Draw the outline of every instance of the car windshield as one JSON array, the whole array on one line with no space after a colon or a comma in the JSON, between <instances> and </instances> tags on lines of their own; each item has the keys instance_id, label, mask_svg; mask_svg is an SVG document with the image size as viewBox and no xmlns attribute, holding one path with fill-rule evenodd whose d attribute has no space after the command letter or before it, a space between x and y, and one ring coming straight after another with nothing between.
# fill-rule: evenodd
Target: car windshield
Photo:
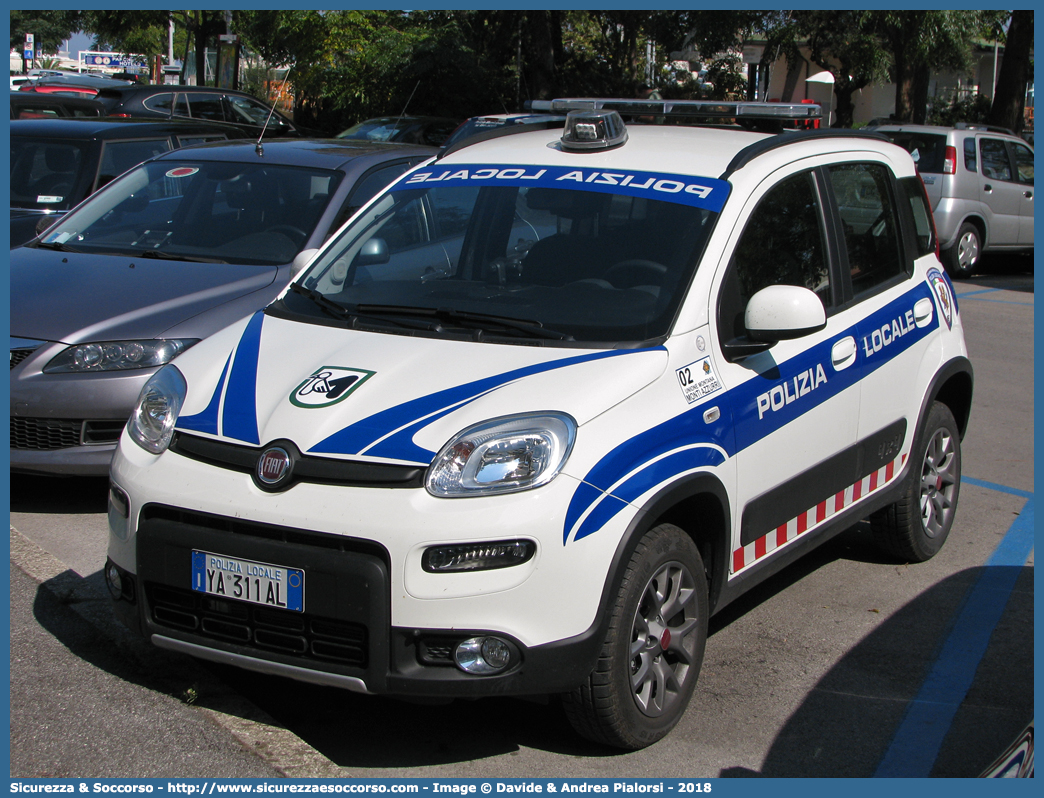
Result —
<instances>
[{"instance_id":1,"label":"car windshield","mask_svg":"<svg viewBox=\"0 0 1044 798\"><path fill-rule=\"evenodd\" d=\"M86 162L87 142L18 137L12 136L10 142L11 181L10 186L10 204L12 208L44 210L67 210L73 205L74 189Z\"/></svg>"},{"instance_id":2,"label":"car windshield","mask_svg":"<svg viewBox=\"0 0 1044 798\"><path fill-rule=\"evenodd\" d=\"M271 312L305 316L331 323L375 330L503 342L620 347L644 345L667 334L728 190L728 183L708 178L622 171L611 173L550 167L468 166L430 167L403 178L354 220Z\"/></svg>"},{"instance_id":3,"label":"car windshield","mask_svg":"<svg viewBox=\"0 0 1044 798\"><path fill-rule=\"evenodd\" d=\"M411 120L404 120L397 118L383 118L368 120L357 124L339 134L336 138L341 138L374 141L391 141L400 132L413 124Z\"/></svg>"},{"instance_id":4,"label":"car windshield","mask_svg":"<svg viewBox=\"0 0 1044 798\"><path fill-rule=\"evenodd\" d=\"M117 179L52 228L38 246L89 252L180 260L272 265L291 262L308 240L342 177L340 172L266 164L195 161L187 158L146 163Z\"/></svg>"}]
</instances>

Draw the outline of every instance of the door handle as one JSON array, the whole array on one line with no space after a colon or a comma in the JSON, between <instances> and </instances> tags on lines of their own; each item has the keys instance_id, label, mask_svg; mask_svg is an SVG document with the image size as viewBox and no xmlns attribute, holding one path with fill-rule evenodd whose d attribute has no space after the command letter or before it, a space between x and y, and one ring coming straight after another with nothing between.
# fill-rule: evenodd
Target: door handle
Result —
<instances>
[{"instance_id":1,"label":"door handle","mask_svg":"<svg viewBox=\"0 0 1044 798\"><path fill-rule=\"evenodd\" d=\"M1028 199L1032 199L1033 195L1032 191L1028 190L1024 192L1024 196Z\"/></svg>"},{"instance_id":2,"label":"door handle","mask_svg":"<svg viewBox=\"0 0 1044 798\"><path fill-rule=\"evenodd\" d=\"M836 342L833 346L831 352L831 361L835 371L840 371L845 369L852 365L855 361L857 350L855 339L851 335Z\"/></svg>"},{"instance_id":3,"label":"door handle","mask_svg":"<svg viewBox=\"0 0 1044 798\"><path fill-rule=\"evenodd\" d=\"M985 184L983 187L983 191L986 193L991 193L993 189L991 184Z\"/></svg>"},{"instance_id":4,"label":"door handle","mask_svg":"<svg viewBox=\"0 0 1044 798\"><path fill-rule=\"evenodd\" d=\"M929 297L924 297L915 303L914 310L915 325L919 328L926 326L931 320L933 314L934 306L932 301Z\"/></svg>"}]
</instances>

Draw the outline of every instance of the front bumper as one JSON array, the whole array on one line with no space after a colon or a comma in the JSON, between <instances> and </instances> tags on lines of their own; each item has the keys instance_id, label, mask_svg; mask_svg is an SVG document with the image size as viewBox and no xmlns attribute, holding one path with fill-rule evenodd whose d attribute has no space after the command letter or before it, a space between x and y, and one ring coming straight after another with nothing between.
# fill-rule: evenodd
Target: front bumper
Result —
<instances>
[{"instance_id":1,"label":"front bumper","mask_svg":"<svg viewBox=\"0 0 1044 798\"><path fill-rule=\"evenodd\" d=\"M532 695L567 691L579 685L595 666L604 631L592 629L574 638L531 648L495 629L426 629L395 627L390 624L388 553L371 542L180 511L174 508L149 505L142 512L137 533L138 550L137 575L122 572L124 588L114 605L121 620L162 648L257 671L360 692L409 696L477 697L491 695ZM291 563L307 572L307 603L302 613L217 598L189 590L192 549L214 551L230 557L269 563ZM491 676L468 675L454 666L452 652L456 643L483 633L510 639L517 653L506 672Z\"/></svg>"}]
</instances>

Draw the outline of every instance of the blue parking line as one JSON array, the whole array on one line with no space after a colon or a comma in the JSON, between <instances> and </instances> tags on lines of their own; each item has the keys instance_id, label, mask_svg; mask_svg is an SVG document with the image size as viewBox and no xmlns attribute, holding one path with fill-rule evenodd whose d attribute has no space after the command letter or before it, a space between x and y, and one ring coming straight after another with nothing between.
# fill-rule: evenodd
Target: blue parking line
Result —
<instances>
[{"instance_id":1,"label":"blue parking line","mask_svg":"<svg viewBox=\"0 0 1044 798\"><path fill-rule=\"evenodd\" d=\"M981 301L1032 307L1034 302L1017 302L1010 300L1006 300L982 298L980 295L984 294L997 293L1006 289L981 289L983 290L972 291L961 293L955 293L958 300L962 300L966 298L972 298Z\"/></svg>"},{"instance_id":2,"label":"blue parking line","mask_svg":"<svg viewBox=\"0 0 1044 798\"><path fill-rule=\"evenodd\" d=\"M984 487L1028 498L1022 510L988 560L976 583L967 593L948 636L918 694L910 703L889 748L877 769L875 777L928 777L954 718L969 690L980 662L987 650L990 638L1002 615L1017 579L1034 546L1034 502L1032 493L965 477L964 484Z\"/></svg>"}]
</instances>

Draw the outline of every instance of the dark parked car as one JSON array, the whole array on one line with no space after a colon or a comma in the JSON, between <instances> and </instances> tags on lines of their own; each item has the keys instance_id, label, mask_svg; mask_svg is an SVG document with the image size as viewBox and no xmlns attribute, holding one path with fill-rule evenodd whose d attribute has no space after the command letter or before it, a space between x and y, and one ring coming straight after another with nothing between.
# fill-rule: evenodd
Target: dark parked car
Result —
<instances>
[{"instance_id":1,"label":"dark parked car","mask_svg":"<svg viewBox=\"0 0 1044 798\"><path fill-rule=\"evenodd\" d=\"M10 165L11 247L28 241L85 198L128 169L155 155L189 145L210 141L240 138L244 134L234 126L207 122L112 119L103 118L16 120L10 121Z\"/></svg>"},{"instance_id":2,"label":"dark parked car","mask_svg":"<svg viewBox=\"0 0 1044 798\"><path fill-rule=\"evenodd\" d=\"M564 126L566 115L559 115L539 113L522 112L518 113L486 115L473 117L460 124L442 146L447 149L466 139L481 135L492 138L493 131L500 131L506 134L519 132L515 126L525 125L532 129L539 129Z\"/></svg>"},{"instance_id":3,"label":"dark parked car","mask_svg":"<svg viewBox=\"0 0 1044 798\"><path fill-rule=\"evenodd\" d=\"M431 146L442 146L460 123L460 119L416 116L374 118L363 121L338 134L337 138L358 140L421 144Z\"/></svg>"},{"instance_id":4,"label":"dark parked car","mask_svg":"<svg viewBox=\"0 0 1044 798\"><path fill-rule=\"evenodd\" d=\"M124 84L100 87L96 99L105 106L109 115L120 116L162 118L184 118L222 122L235 125L247 135L258 139L264 130L265 137L314 137L318 132L301 128L260 100L245 92L202 86Z\"/></svg>"},{"instance_id":5,"label":"dark parked car","mask_svg":"<svg viewBox=\"0 0 1044 798\"><path fill-rule=\"evenodd\" d=\"M20 87L19 91L46 94L54 94L94 98L102 88L108 88L134 85L129 82L101 76L89 75L69 75L67 76L42 76L35 80Z\"/></svg>"},{"instance_id":6,"label":"dark parked car","mask_svg":"<svg viewBox=\"0 0 1044 798\"><path fill-rule=\"evenodd\" d=\"M54 118L97 117L105 115L105 109L101 104L92 99L51 94L42 94L12 90L10 94L10 119L39 119Z\"/></svg>"},{"instance_id":7,"label":"dark parked car","mask_svg":"<svg viewBox=\"0 0 1044 798\"><path fill-rule=\"evenodd\" d=\"M95 194L35 240L10 252L11 360L11 468L16 471L105 475L117 440L143 385L158 367L197 342L270 302L333 231L388 183L437 152L434 148L328 140L288 139L265 142L261 153L252 140L206 144L163 154L137 166Z\"/></svg>"}]
</instances>

